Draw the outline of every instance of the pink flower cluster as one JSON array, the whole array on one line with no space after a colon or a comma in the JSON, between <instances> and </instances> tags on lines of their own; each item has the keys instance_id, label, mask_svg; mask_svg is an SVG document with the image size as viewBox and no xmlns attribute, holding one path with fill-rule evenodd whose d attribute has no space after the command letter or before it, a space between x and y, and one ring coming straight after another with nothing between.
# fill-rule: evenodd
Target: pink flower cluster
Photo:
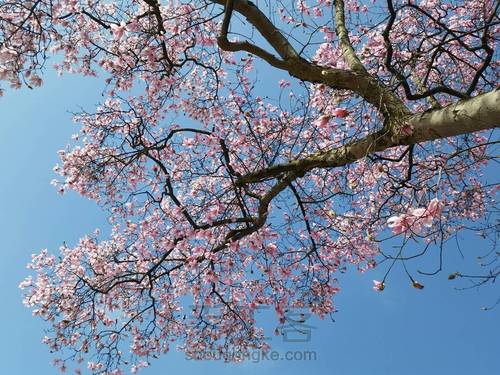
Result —
<instances>
[{"instance_id":1,"label":"pink flower cluster","mask_svg":"<svg viewBox=\"0 0 500 375\"><path fill-rule=\"evenodd\" d=\"M189 355L212 351L231 353L236 346L243 351L266 348L264 331L257 326L255 316L260 308L274 306L278 322L282 324L289 308L302 308L322 318L336 311L332 300L339 291L336 275L351 266L362 272L376 266L383 242L378 240L391 228L394 234L418 234L431 244L455 234L465 220L480 220L495 209L493 195L499 191L480 174L490 159L487 136L433 141L410 148L401 146L380 150L371 148L373 137L381 135L383 102L369 102L342 88L347 77L353 77L331 17L332 0L298 1L295 9L281 9L283 2L268 2L269 11L278 10L285 37L304 38L304 52L324 78L299 84L284 70L273 85L257 78L253 56L220 50L218 42L223 8L208 1L113 1L46 0L24 1L0 2L0 82L14 88L39 86L46 57L58 53L58 71L105 77L104 100L99 106L74 117L81 127L71 146L60 152L61 164L54 169L61 181L53 181L61 193L72 190L108 208L113 226L105 241L100 234L84 237L72 248L63 247L58 258L45 250L33 257L30 267L33 274L21 283L27 307L51 325L51 335L43 340L54 352L66 350L95 373L117 375L127 366L134 373L175 343ZM394 67L414 61L408 85L416 87L413 77L423 77L429 86L446 84L459 92L467 89L483 59L473 45L500 32L500 25L483 26L493 12L492 0L466 0L455 6L449 1L421 1L426 13L417 12L413 6L398 8L391 35ZM352 46L366 70L414 113L429 109L428 98L410 101L386 65L387 50L382 30L379 14L359 0L348 0L345 5L350 15L346 20ZM313 167L304 174L285 172L244 183L245 175L293 164L310 156ZM481 73L474 95L496 82L489 67ZM316 37L306 40L312 24L320 24L325 44ZM417 129L403 123L398 135L409 136ZM449 37L448 30L462 30L464 41ZM443 107L451 96L438 94L435 99ZM438 221L443 224L440 231L425 230ZM384 281L374 281L374 290L384 291ZM341 162L325 169L316 165L337 160ZM350 147L369 139L371 147ZM432 38L427 31L442 30ZM422 289L423 285L413 281L413 288ZM65 360L55 364L65 370ZM441 199L424 200L430 194ZM412 49L421 44L419 55Z\"/></svg>"},{"instance_id":2,"label":"pink flower cluster","mask_svg":"<svg viewBox=\"0 0 500 375\"><path fill-rule=\"evenodd\" d=\"M420 208L410 209L407 213L397 216L393 216L388 219L387 224L392 230L394 234L400 234L409 230L416 234L420 233L423 227L432 227L434 219L438 219L440 215L443 205L437 198L431 200L426 208Z\"/></svg>"}]
</instances>

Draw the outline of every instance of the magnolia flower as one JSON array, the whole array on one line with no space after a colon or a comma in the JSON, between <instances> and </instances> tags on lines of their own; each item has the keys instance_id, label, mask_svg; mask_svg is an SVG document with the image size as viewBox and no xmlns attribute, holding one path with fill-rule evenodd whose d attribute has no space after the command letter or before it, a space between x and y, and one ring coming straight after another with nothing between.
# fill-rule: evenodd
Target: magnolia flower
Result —
<instances>
[{"instance_id":1,"label":"magnolia flower","mask_svg":"<svg viewBox=\"0 0 500 375\"><path fill-rule=\"evenodd\" d=\"M388 219L387 223L389 228L392 228L393 233L395 234L399 234L406 231L409 227L408 215L404 214L403 214L399 216L393 216Z\"/></svg>"},{"instance_id":2,"label":"magnolia flower","mask_svg":"<svg viewBox=\"0 0 500 375\"><path fill-rule=\"evenodd\" d=\"M316 126L318 126L320 128L324 128L327 126L330 119L330 116L328 115L323 115L317 119L316 122Z\"/></svg>"},{"instance_id":3,"label":"magnolia flower","mask_svg":"<svg viewBox=\"0 0 500 375\"><path fill-rule=\"evenodd\" d=\"M427 208L427 211L428 215L435 217L437 217L440 213L444 205L436 198L435 198L431 200Z\"/></svg>"},{"instance_id":4,"label":"magnolia flower","mask_svg":"<svg viewBox=\"0 0 500 375\"><path fill-rule=\"evenodd\" d=\"M429 202L427 208L420 207L422 208L409 209L408 213L390 217L387 222L388 227L392 228L393 234L399 234L411 229L415 233L419 233L423 227L431 227L433 224L433 220L440 215L443 205L437 198L435 198Z\"/></svg>"},{"instance_id":5,"label":"magnolia flower","mask_svg":"<svg viewBox=\"0 0 500 375\"><path fill-rule=\"evenodd\" d=\"M416 208L418 209L413 209L409 210L410 214L412 218L412 222L411 225L413 225L412 229L416 232L420 231L422 225L426 227L431 227L432 225L433 217L427 213L427 209L425 208Z\"/></svg>"},{"instance_id":6,"label":"magnolia flower","mask_svg":"<svg viewBox=\"0 0 500 375\"><path fill-rule=\"evenodd\" d=\"M341 118L345 118L348 114L348 111L344 108L336 108L333 112L334 116Z\"/></svg>"},{"instance_id":7,"label":"magnolia flower","mask_svg":"<svg viewBox=\"0 0 500 375\"><path fill-rule=\"evenodd\" d=\"M112 24L111 29L113 35L115 38L116 39L121 39L121 38L124 34L126 30L126 26L123 22L119 25Z\"/></svg>"},{"instance_id":8,"label":"magnolia flower","mask_svg":"<svg viewBox=\"0 0 500 375\"><path fill-rule=\"evenodd\" d=\"M385 289L385 285L383 281L373 280L374 286L373 285L373 290L381 292L382 291Z\"/></svg>"}]
</instances>

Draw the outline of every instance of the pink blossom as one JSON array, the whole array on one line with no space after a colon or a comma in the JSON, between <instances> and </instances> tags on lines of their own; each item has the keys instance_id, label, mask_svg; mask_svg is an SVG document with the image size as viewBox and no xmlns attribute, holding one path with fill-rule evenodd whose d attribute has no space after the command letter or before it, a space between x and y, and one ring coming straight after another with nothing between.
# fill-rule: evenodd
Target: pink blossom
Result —
<instances>
[{"instance_id":1,"label":"pink blossom","mask_svg":"<svg viewBox=\"0 0 500 375\"><path fill-rule=\"evenodd\" d=\"M257 56L226 50L220 34L223 15L200 2L164 1L157 7L135 0L94 2L83 11L84 0L60 0L28 2L13 0L1 5L0 82L12 88L41 86L46 60L56 55L58 74L69 72L103 80L102 103L74 117L80 131L59 154L60 164L53 170L61 177L52 183L62 193L71 189L109 211L110 233L85 235L73 246L34 255L29 266L31 276L21 283L25 305L50 325L50 336L43 340L52 352L62 351L89 359L110 359L103 363L89 362L90 371L118 375L123 370L104 367L124 361L133 372L147 365L143 360L164 354L174 342L187 354L198 354L214 347L230 353L236 344L241 350L266 349L266 334L253 315L259 306L274 306L278 320L285 324L287 309L300 306L321 318L335 312L334 301L339 290L338 274L350 267L363 272L386 264L378 261L382 251L397 257L401 248L394 250L386 232L413 237L401 246L437 245L463 228L464 221L488 218L498 187L490 187L482 174L489 161L489 132L432 140L408 148L395 142L415 132L411 125L404 123L390 135L386 131L401 118L421 119L450 104L462 103L448 91L410 101L402 86L401 76L387 69L387 52L383 32L388 18L358 1L346 1L346 25L354 49L366 72L353 67L336 35L331 0L299 0L288 10L284 2L268 2L265 9L278 12L279 30L292 45L263 45L242 35L231 35L232 43L252 43L270 53L254 73ZM469 97L472 82L473 94L494 90L495 61L478 74L488 51L465 48L478 32L477 26L487 24L492 1L466 0L452 5L433 0L420 2L425 14L412 7L398 7L389 37L394 48L392 66L404 76L412 94L419 95L418 77L430 91L443 86ZM265 67L270 62L289 78L271 83ZM479 31L490 43L499 28L493 22ZM307 45L296 65L291 46ZM461 30L456 38L440 39L449 30ZM374 279L374 290L383 291L385 284ZM441 231L430 228L437 223L443 223ZM110 358L102 354L113 347ZM419 55L412 46L421 46Z\"/></svg>"},{"instance_id":2,"label":"pink blossom","mask_svg":"<svg viewBox=\"0 0 500 375\"><path fill-rule=\"evenodd\" d=\"M412 232L417 234L421 232L422 226L427 227L432 227L434 219L438 217L442 209L443 205L438 199L434 198L426 208L413 208L409 209L407 214L402 214L398 216L393 216L388 219L387 222L388 227L392 228L393 234L399 234L411 229Z\"/></svg>"},{"instance_id":3,"label":"pink blossom","mask_svg":"<svg viewBox=\"0 0 500 375\"><path fill-rule=\"evenodd\" d=\"M393 216L388 219L387 223L390 228L392 228L394 234L399 234L404 232L409 228L410 224L408 215L402 214L404 215L397 216Z\"/></svg>"},{"instance_id":4,"label":"pink blossom","mask_svg":"<svg viewBox=\"0 0 500 375\"><path fill-rule=\"evenodd\" d=\"M341 118L345 118L349 113L345 108L336 108L333 112L334 116L337 117Z\"/></svg>"},{"instance_id":5,"label":"pink blossom","mask_svg":"<svg viewBox=\"0 0 500 375\"><path fill-rule=\"evenodd\" d=\"M316 126L323 129L327 127L328 123L329 123L330 117L329 115L322 115L316 122Z\"/></svg>"},{"instance_id":6,"label":"pink blossom","mask_svg":"<svg viewBox=\"0 0 500 375\"><path fill-rule=\"evenodd\" d=\"M432 199L427 207L427 214L433 217L438 217L441 212L441 211L444 206L437 198L433 198L435 199Z\"/></svg>"},{"instance_id":7,"label":"pink blossom","mask_svg":"<svg viewBox=\"0 0 500 375\"><path fill-rule=\"evenodd\" d=\"M384 282L376 280L373 280L374 286L373 285L373 290L380 292L384 290L385 289L385 285Z\"/></svg>"}]
</instances>

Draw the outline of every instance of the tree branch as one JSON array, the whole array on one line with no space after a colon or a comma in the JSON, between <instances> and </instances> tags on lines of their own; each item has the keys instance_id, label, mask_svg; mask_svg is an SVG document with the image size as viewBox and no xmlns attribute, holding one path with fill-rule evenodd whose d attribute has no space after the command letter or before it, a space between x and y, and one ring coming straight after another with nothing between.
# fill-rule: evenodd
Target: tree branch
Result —
<instances>
[{"instance_id":1,"label":"tree branch","mask_svg":"<svg viewBox=\"0 0 500 375\"><path fill-rule=\"evenodd\" d=\"M266 16L249 0L211 0L215 3L225 6L226 11L220 36L218 42L220 48L227 51L245 51L260 57L274 67L287 71L292 76L301 80L316 83L322 83L336 89L343 89L351 91L359 95L375 107L386 117L398 117L411 114L410 112L399 98L382 84L377 78L368 74L362 65L355 70L337 69L319 66L302 58L284 36ZM283 60L278 59L272 54L257 46L246 41L242 42L229 42L227 35L232 11L237 11L249 21L278 53ZM344 24L343 43L348 51L350 43ZM356 59L361 64L357 58L351 45L353 57L349 58L354 64ZM338 22L341 26L344 19L342 14Z\"/></svg>"},{"instance_id":2,"label":"tree branch","mask_svg":"<svg viewBox=\"0 0 500 375\"><path fill-rule=\"evenodd\" d=\"M241 185L258 182L270 178L274 178L284 173L293 171L297 176L302 176L307 172L315 168L330 168L346 165L376 152L380 152L392 147L404 145L411 145L444 138L495 128L500 125L500 89L498 88L492 91L467 100L462 100L442 108L413 115L406 119L406 123L413 128L413 133L408 136L398 138L393 136L384 130L371 134L360 140L354 141L344 146L328 151L320 152L301 159L296 160L283 164L278 164L262 170L243 176L236 182Z\"/></svg>"},{"instance_id":3,"label":"tree branch","mask_svg":"<svg viewBox=\"0 0 500 375\"><path fill-rule=\"evenodd\" d=\"M344 4L344 0L335 0L335 24L336 32L338 36L343 55L348 65L352 70L362 74L368 75L368 73L356 54L349 37L348 31L345 24Z\"/></svg>"}]
</instances>

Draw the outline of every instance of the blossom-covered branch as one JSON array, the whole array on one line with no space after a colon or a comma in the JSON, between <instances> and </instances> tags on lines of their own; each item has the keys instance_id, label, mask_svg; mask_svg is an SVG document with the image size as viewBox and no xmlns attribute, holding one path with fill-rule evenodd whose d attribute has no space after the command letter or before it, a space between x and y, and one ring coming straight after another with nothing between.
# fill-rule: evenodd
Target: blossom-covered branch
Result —
<instances>
[{"instance_id":1,"label":"blossom-covered branch","mask_svg":"<svg viewBox=\"0 0 500 375\"><path fill-rule=\"evenodd\" d=\"M71 189L108 209L111 233L90 233L73 246L63 245L59 257L46 250L34 255L29 267L34 271L20 286L25 289L25 304L52 327L44 342L59 355L55 362L64 371L70 360L83 363L92 373L121 374L127 366L134 372L174 346L194 356L204 352L230 353L236 346L243 351L268 349L265 332L257 324L256 313L265 306L275 310L277 331L287 322L287 309L300 307L324 319L336 311L333 298L340 290L336 275L352 267L361 271L384 266L388 275L395 263L402 263L412 287L421 290L425 285L414 276L434 275L444 269L443 250L466 230L481 236L485 272L475 275L454 270L452 278L470 277L478 286L497 280L499 254L494 250L498 236L497 177L491 171L498 161L498 126L500 122L499 62L494 52L500 30L498 2L487 0L439 1L282 0L265 4L242 0L132 0L128 1L38 0L0 2L0 82L13 88L40 86L52 57L58 72L100 77L106 84L103 103L74 116L81 128L69 147L60 151L59 179L53 182L61 194ZM426 255L435 256L436 268L424 269L417 260ZM379 292L389 287L388 276L373 286Z\"/></svg>"}]
</instances>

